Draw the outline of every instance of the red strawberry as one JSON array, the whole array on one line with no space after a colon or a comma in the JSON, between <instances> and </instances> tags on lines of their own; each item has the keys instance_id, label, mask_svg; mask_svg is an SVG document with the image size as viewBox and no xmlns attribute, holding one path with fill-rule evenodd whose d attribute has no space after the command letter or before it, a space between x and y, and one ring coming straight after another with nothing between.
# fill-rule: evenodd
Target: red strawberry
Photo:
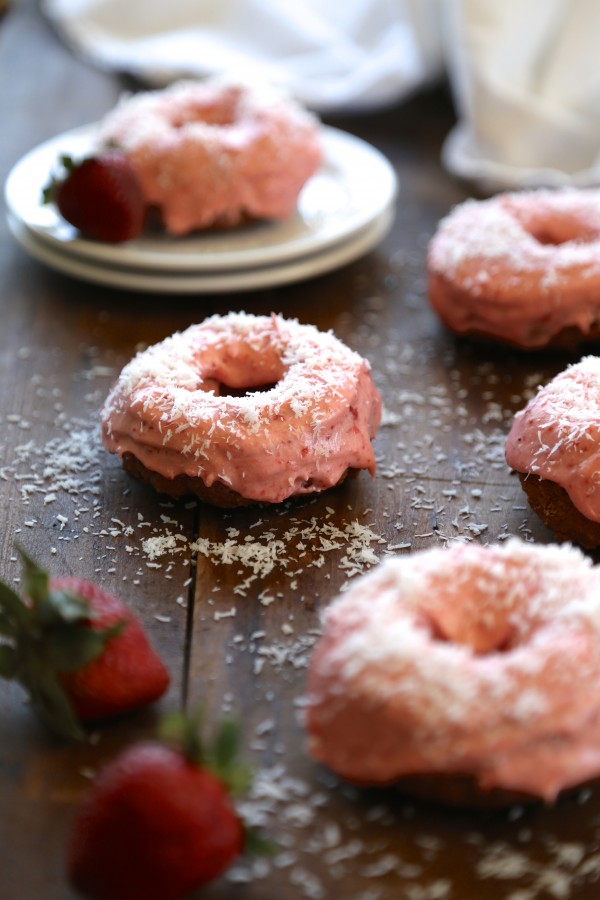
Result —
<instances>
[{"instance_id":1,"label":"red strawberry","mask_svg":"<svg viewBox=\"0 0 600 900\"><path fill-rule=\"evenodd\" d=\"M53 177L49 185L43 190L43 201L55 203L62 217L77 228L85 236L96 240L114 243L126 241L139 236L143 230L146 213L146 205L135 169L126 155L118 150L106 150L75 163L69 156L62 156L60 161L64 170L58 177Z\"/></svg>"},{"instance_id":2,"label":"red strawberry","mask_svg":"<svg viewBox=\"0 0 600 900\"><path fill-rule=\"evenodd\" d=\"M47 724L61 736L81 738L85 734L78 723L95 721L129 712L153 702L165 692L170 681L167 669L152 647L138 619L120 600L90 582L71 577L51 578L22 551L25 576L25 600L0 581L0 632L7 640L0 645L0 676L18 680L30 695L33 705Z\"/></svg>"},{"instance_id":3,"label":"red strawberry","mask_svg":"<svg viewBox=\"0 0 600 900\"><path fill-rule=\"evenodd\" d=\"M195 724L176 716L179 741L183 740L183 750L156 741L134 744L102 771L86 796L73 824L68 856L68 875L73 886L93 900L178 900L221 874L244 849L244 827L233 807L228 790L247 786L247 771L236 768L233 758L237 749L237 731L231 722L222 723L216 742L217 751L211 765L202 750Z\"/></svg>"}]
</instances>

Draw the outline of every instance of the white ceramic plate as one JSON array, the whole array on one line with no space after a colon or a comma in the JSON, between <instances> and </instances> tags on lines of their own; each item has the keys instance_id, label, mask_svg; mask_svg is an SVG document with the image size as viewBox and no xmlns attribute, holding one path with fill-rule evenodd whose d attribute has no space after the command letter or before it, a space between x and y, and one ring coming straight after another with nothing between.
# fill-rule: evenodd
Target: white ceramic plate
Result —
<instances>
[{"instance_id":1,"label":"white ceramic plate","mask_svg":"<svg viewBox=\"0 0 600 900\"><path fill-rule=\"evenodd\" d=\"M162 271L116 266L76 256L60 248L55 248L9 212L8 223L15 238L30 255L57 271L95 283L130 290L158 293L185 294L197 294L248 291L287 284L307 279L341 267L366 254L378 244L390 230L394 219L394 205L392 204L372 222L348 240L308 256L270 266L200 273Z\"/></svg>"},{"instance_id":2,"label":"white ceramic plate","mask_svg":"<svg viewBox=\"0 0 600 900\"><path fill-rule=\"evenodd\" d=\"M393 204L397 190L397 180L392 166L381 153L360 139L336 129L323 127L324 163L320 171L308 181L300 195L296 213L284 223L265 222L226 231L200 232L178 239L161 234L148 236L119 245L108 244L82 239L76 230L60 217L53 206L41 203L42 188L47 184L61 154L80 156L89 151L95 126L90 125L63 134L42 144L24 156L12 169L5 184L5 199L9 213L52 249L81 259L136 269L155 269L159 272L203 273L218 270L242 270L286 263L343 243L362 232Z\"/></svg>"}]
</instances>

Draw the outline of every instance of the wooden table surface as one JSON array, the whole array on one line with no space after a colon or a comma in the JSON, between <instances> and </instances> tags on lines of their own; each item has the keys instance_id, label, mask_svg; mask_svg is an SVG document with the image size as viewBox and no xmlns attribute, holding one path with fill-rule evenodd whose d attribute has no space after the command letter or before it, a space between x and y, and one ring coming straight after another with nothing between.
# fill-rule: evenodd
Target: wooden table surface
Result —
<instances>
[{"instance_id":1,"label":"wooden table surface","mask_svg":"<svg viewBox=\"0 0 600 900\"><path fill-rule=\"evenodd\" d=\"M94 771L135 738L152 735L160 712L203 704L210 721L231 710L244 724L244 755L258 773L245 812L279 843L273 859L241 863L201 896L258 900L341 898L345 900L530 900L534 898L597 898L600 894L600 796L590 791L564 798L553 808L534 807L493 814L446 811L408 801L393 790L358 790L341 784L307 757L301 721L307 662L319 631L320 612L349 580L387 554L409 553L459 538L487 544L514 534L542 542L552 540L530 511L503 458L504 438L512 417L538 385L565 366L565 357L485 349L454 340L437 321L426 300L424 262L427 243L440 217L467 194L440 166L440 146L454 119L450 99L441 88L377 114L326 120L372 143L391 159L401 182L394 231L368 256L328 275L274 290L186 297L128 292L89 284L55 273L29 258L0 221L0 504L4 521L0 539L0 576L17 585L20 573L14 545L19 542L54 572L93 578L120 595L137 611L172 671L172 688L156 709L98 730L90 742L72 746L54 739L35 721L17 685L0 686L0 896L6 900L66 900L75 896L64 880L64 845L75 808ZM387 412L375 446L379 469L373 480L366 473L319 498L275 508L223 513L187 501L169 502L126 476L99 444L98 410L114 377L135 351L213 313L237 309L260 313L278 312L330 330L370 360ZM31 0L19 0L0 23L0 169L3 179L20 156L44 140L103 115L128 84L75 58L58 40Z\"/></svg>"}]
</instances>

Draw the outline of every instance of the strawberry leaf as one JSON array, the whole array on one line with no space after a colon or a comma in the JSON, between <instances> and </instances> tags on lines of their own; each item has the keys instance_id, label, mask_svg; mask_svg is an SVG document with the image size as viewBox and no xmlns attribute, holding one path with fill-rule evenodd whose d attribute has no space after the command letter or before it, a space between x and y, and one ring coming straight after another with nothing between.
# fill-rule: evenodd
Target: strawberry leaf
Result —
<instances>
[{"instance_id":1,"label":"strawberry leaf","mask_svg":"<svg viewBox=\"0 0 600 900\"><path fill-rule=\"evenodd\" d=\"M250 826L244 825L244 854L255 856L272 856L279 849L276 843L263 837L257 829Z\"/></svg>"},{"instance_id":2,"label":"strawberry leaf","mask_svg":"<svg viewBox=\"0 0 600 900\"><path fill-rule=\"evenodd\" d=\"M197 765L205 763L205 754L200 734L202 718L202 713L199 708L194 714L186 715L181 712L174 712L163 717L159 725L159 737L164 741L175 746L179 747L188 760Z\"/></svg>"},{"instance_id":3,"label":"strawberry leaf","mask_svg":"<svg viewBox=\"0 0 600 900\"><path fill-rule=\"evenodd\" d=\"M56 193L62 183L69 173L76 165L72 157L65 154L59 155L59 171L51 175L50 180L42 189L42 203L47 204L54 203L56 199Z\"/></svg>"},{"instance_id":4,"label":"strawberry leaf","mask_svg":"<svg viewBox=\"0 0 600 900\"><path fill-rule=\"evenodd\" d=\"M219 767L227 768L234 760L239 750L240 742L240 731L238 723L230 718L223 718L219 724L215 740L214 752L215 756L215 761Z\"/></svg>"},{"instance_id":5,"label":"strawberry leaf","mask_svg":"<svg viewBox=\"0 0 600 900\"><path fill-rule=\"evenodd\" d=\"M235 795L241 795L247 792L252 782L252 770L248 765L238 762L230 764L227 768L219 769L218 767L215 771L231 793Z\"/></svg>"},{"instance_id":6,"label":"strawberry leaf","mask_svg":"<svg viewBox=\"0 0 600 900\"><path fill-rule=\"evenodd\" d=\"M250 786L252 778L250 768L236 761L240 745L240 731L238 723L230 718L225 718L220 722L215 739L212 758L212 767L215 773L226 785L233 794L240 794L246 792Z\"/></svg>"},{"instance_id":7,"label":"strawberry leaf","mask_svg":"<svg viewBox=\"0 0 600 900\"><path fill-rule=\"evenodd\" d=\"M0 644L0 677L11 679L15 677L19 665L18 657L14 648L7 644Z\"/></svg>"},{"instance_id":8,"label":"strawberry leaf","mask_svg":"<svg viewBox=\"0 0 600 900\"><path fill-rule=\"evenodd\" d=\"M89 664L101 655L107 642L122 631L123 623L119 622L113 626L104 630L95 631L84 625L68 624L56 628L49 634L46 649L46 658L53 669L65 673L75 671Z\"/></svg>"},{"instance_id":9,"label":"strawberry leaf","mask_svg":"<svg viewBox=\"0 0 600 900\"><path fill-rule=\"evenodd\" d=\"M163 718L159 727L159 735L161 739L180 748L189 761L210 771L224 784L231 793L240 794L246 792L252 780L250 767L236 761L240 743L240 732L238 724L232 718L225 718L219 723L213 744L206 746L201 737L202 709L197 709L193 714L173 713Z\"/></svg>"},{"instance_id":10,"label":"strawberry leaf","mask_svg":"<svg viewBox=\"0 0 600 900\"><path fill-rule=\"evenodd\" d=\"M71 739L82 740L85 735L75 716L70 703L60 684L53 674L46 668L33 669L27 679L26 686L28 688L32 704L48 727L60 736Z\"/></svg>"},{"instance_id":11,"label":"strawberry leaf","mask_svg":"<svg viewBox=\"0 0 600 900\"><path fill-rule=\"evenodd\" d=\"M9 637L14 638L18 629L13 620L0 609L0 636Z\"/></svg>"},{"instance_id":12,"label":"strawberry leaf","mask_svg":"<svg viewBox=\"0 0 600 900\"><path fill-rule=\"evenodd\" d=\"M29 612L22 600L13 590L6 585L0 582L0 633L11 636L15 634L18 629L26 626L29 618Z\"/></svg>"},{"instance_id":13,"label":"strawberry leaf","mask_svg":"<svg viewBox=\"0 0 600 900\"><path fill-rule=\"evenodd\" d=\"M58 619L63 622L73 623L87 621L94 618L95 614L87 600L70 591L58 590L52 590L49 594L49 600L56 613Z\"/></svg>"},{"instance_id":14,"label":"strawberry leaf","mask_svg":"<svg viewBox=\"0 0 600 900\"><path fill-rule=\"evenodd\" d=\"M22 560L24 572L24 584L27 595L35 604L47 597L49 588L49 580L47 572L40 568L28 555L20 546L18 549Z\"/></svg>"}]
</instances>

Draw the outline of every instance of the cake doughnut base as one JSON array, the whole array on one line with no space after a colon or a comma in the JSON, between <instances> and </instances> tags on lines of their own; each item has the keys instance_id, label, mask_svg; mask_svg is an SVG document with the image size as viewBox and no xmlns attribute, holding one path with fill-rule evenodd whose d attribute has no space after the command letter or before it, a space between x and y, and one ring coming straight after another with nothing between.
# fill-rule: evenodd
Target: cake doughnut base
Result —
<instances>
[{"instance_id":1,"label":"cake doughnut base","mask_svg":"<svg viewBox=\"0 0 600 900\"><path fill-rule=\"evenodd\" d=\"M595 522L587 518L576 509L565 490L555 482L527 473L518 473L522 487L526 494L530 506L540 519L555 535L559 540L576 543L586 549L594 549L600 547L600 522Z\"/></svg>"},{"instance_id":2,"label":"cake doughnut base","mask_svg":"<svg viewBox=\"0 0 600 900\"><path fill-rule=\"evenodd\" d=\"M500 810L519 805L541 804L541 798L522 792L499 788L485 789L479 786L475 778L469 775L440 773L405 776L394 783L399 792L417 800L443 806L477 810Z\"/></svg>"},{"instance_id":3,"label":"cake doughnut base","mask_svg":"<svg viewBox=\"0 0 600 900\"><path fill-rule=\"evenodd\" d=\"M201 501L220 508L229 509L260 505L259 501L245 498L225 485L219 482L215 482L209 487L198 477L180 475L170 479L148 469L132 453L125 453L122 457L122 464L125 471L137 479L152 486L158 492L176 498L194 495ZM334 487L341 485L348 477L352 478L358 476L358 469L347 469ZM315 497L311 494L302 494L297 496Z\"/></svg>"},{"instance_id":4,"label":"cake doughnut base","mask_svg":"<svg viewBox=\"0 0 600 900\"><path fill-rule=\"evenodd\" d=\"M201 478L184 475L179 475L174 478L170 479L148 469L132 454L125 453L122 458L122 463L124 470L137 479L152 486L158 492L176 498L194 495L201 501L223 508L235 508L252 505L256 502L245 498L221 483L215 482L211 487L207 487Z\"/></svg>"}]
</instances>

